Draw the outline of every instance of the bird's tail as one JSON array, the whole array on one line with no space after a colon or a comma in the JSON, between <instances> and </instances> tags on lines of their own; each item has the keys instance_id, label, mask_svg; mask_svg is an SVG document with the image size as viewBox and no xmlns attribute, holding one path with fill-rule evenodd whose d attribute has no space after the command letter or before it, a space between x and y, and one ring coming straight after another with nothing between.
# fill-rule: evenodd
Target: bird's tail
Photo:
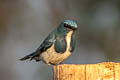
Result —
<instances>
[{"instance_id":1,"label":"bird's tail","mask_svg":"<svg viewBox=\"0 0 120 80\"><path fill-rule=\"evenodd\" d=\"M32 53L20 59L19 60L23 61L33 57L34 53Z\"/></svg>"},{"instance_id":2,"label":"bird's tail","mask_svg":"<svg viewBox=\"0 0 120 80\"><path fill-rule=\"evenodd\" d=\"M41 61L39 59L39 55L36 55L36 52L34 52L18 60L23 61L29 59L31 60L34 59L37 61Z\"/></svg>"}]
</instances>

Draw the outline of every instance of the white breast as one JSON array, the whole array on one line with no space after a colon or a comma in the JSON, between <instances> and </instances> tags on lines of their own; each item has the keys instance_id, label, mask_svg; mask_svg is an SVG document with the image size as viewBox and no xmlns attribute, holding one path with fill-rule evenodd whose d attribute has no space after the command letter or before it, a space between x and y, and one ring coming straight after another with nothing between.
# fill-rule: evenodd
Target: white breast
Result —
<instances>
[{"instance_id":1,"label":"white breast","mask_svg":"<svg viewBox=\"0 0 120 80\"><path fill-rule=\"evenodd\" d=\"M52 47L48 49L48 50L42 53L41 56L42 60L49 65L50 64L56 64L61 62L68 57L71 53L70 52L70 48L71 38L73 31L71 31L67 34L66 38L67 46L66 52L62 53L56 53L55 48L54 50L54 45L52 45Z\"/></svg>"}]
</instances>

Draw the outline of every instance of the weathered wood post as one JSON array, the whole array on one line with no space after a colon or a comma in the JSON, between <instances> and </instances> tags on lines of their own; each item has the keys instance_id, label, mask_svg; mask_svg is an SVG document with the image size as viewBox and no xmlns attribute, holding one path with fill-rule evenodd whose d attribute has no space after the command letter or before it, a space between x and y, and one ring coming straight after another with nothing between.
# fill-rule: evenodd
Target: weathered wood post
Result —
<instances>
[{"instance_id":1,"label":"weathered wood post","mask_svg":"<svg viewBox=\"0 0 120 80\"><path fill-rule=\"evenodd\" d=\"M57 65L53 67L54 79L55 80L120 80L120 63L108 62L102 62L104 63L92 64L87 64L83 65L77 64L67 64Z\"/></svg>"}]
</instances>

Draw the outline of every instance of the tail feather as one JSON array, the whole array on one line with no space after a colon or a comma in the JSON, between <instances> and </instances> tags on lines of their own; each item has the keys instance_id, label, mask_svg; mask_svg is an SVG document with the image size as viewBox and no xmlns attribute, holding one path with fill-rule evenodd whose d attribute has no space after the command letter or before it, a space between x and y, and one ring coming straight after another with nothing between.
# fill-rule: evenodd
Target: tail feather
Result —
<instances>
[{"instance_id":1,"label":"tail feather","mask_svg":"<svg viewBox=\"0 0 120 80\"><path fill-rule=\"evenodd\" d=\"M38 53L40 52L36 52L32 53L18 60L23 61L29 59L30 59L30 61L33 59L37 60L35 61L40 61L39 54Z\"/></svg>"},{"instance_id":2,"label":"tail feather","mask_svg":"<svg viewBox=\"0 0 120 80\"><path fill-rule=\"evenodd\" d=\"M32 53L18 60L23 61L29 59L32 60L32 57L33 57L35 53ZM31 59L30 59L30 58L31 58Z\"/></svg>"},{"instance_id":3,"label":"tail feather","mask_svg":"<svg viewBox=\"0 0 120 80\"><path fill-rule=\"evenodd\" d=\"M29 56L26 56L24 57L18 60L22 61L26 60L30 58Z\"/></svg>"}]
</instances>

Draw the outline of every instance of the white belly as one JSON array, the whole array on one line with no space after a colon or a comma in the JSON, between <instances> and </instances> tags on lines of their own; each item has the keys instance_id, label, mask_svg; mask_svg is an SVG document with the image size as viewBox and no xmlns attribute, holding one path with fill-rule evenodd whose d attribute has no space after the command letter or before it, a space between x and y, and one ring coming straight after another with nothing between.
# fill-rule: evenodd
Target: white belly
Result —
<instances>
[{"instance_id":1,"label":"white belly","mask_svg":"<svg viewBox=\"0 0 120 80\"><path fill-rule=\"evenodd\" d=\"M69 56L70 56L71 52L70 54L70 46L71 40L71 36L73 32L74 31L70 31L67 35L66 38L67 44L67 48L65 52L63 53L56 53L55 48L54 50L54 45L52 45L52 47L47 50L40 55L43 61L49 65L50 64L56 64L61 62Z\"/></svg>"}]
</instances>

